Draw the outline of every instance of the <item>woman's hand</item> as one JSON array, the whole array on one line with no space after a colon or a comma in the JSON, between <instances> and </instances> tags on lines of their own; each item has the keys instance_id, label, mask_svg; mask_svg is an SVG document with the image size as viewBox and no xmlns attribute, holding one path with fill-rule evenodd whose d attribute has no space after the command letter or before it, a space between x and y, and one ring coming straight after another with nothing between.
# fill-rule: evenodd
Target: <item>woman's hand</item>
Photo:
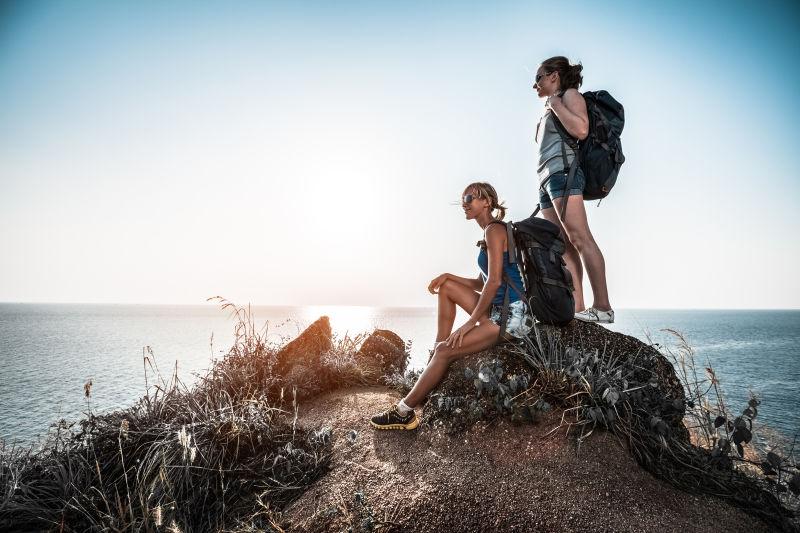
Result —
<instances>
[{"instance_id":1,"label":"woman's hand","mask_svg":"<svg viewBox=\"0 0 800 533\"><path fill-rule=\"evenodd\" d=\"M563 101L562 97L554 94L547 98L545 105L546 108L555 111L555 109L553 108L563 105Z\"/></svg>"},{"instance_id":2,"label":"woman's hand","mask_svg":"<svg viewBox=\"0 0 800 533\"><path fill-rule=\"evenodd\" d=\"M475 327L476 323L470 320L452 333L445 342L447 346L452 348L461 347L463 338L469 331Z\"/></svg>"},{"instance_id":3,"label":"woman's hand","mask_svg":"<svg viewBox=\"0 0 800 533\"><path fill-rule=\"evenodd\" d=\"M447 280L448 274L444 273L438 276L431 281L428 287L429 292L432 294L437 294L441 285Z\"/></svg>"}]
</instances>

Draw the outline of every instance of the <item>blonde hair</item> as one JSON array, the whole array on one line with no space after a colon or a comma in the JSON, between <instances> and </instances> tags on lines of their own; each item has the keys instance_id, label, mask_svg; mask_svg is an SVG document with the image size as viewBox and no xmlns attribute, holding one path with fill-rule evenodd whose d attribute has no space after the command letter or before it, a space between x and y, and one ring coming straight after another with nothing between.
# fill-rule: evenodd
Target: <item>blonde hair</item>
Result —
<instances>
[{"instance_id":1,"label":"blonde hair","mask_svg":"<svg viewBox=\"0 0 800 533\"><path fill-rule=\"evenodd\" d=\"M494 217L498 220L503 220L506 213L506 207L499 200L497 192L492 185L486 182L475 182L468 185L464 190L474 190L477 194L477 198L486 199L489 201L490 212L492 213L497 209L498 215Z\"/></svg>"}]
</instances>

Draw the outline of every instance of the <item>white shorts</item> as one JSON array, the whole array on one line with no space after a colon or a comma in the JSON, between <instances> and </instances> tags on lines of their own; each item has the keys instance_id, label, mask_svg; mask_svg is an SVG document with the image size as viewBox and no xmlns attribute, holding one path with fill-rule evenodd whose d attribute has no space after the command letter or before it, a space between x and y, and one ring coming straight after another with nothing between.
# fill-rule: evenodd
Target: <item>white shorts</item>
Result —
<instances>
[{"instance_id":1,"label":"white shorts","mask_svg":"<svg viewBox=\"0 0 800 533\"><path fill-rule=\"evenodd\" d=\"M527 306L522 300L518 300L509 304L508 315L506 325L506 333L514 337L519 338L526 337L533 327L533 318L527 311ZM490 316L490 320L499 326L501 321L502 304L497 304L492 306Z\"/></svg>"}]
</instances>

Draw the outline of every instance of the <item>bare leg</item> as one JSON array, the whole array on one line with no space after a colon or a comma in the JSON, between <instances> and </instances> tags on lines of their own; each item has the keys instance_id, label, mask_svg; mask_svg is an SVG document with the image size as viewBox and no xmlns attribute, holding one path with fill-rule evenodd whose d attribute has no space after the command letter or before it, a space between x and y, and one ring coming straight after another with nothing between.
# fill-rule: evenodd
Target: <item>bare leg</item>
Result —
<instances>
[{"instance_id":1,"label":"bare leg","mask_svg":"<svg viewBox=\"0 0 800 533\"><path fill-rule=\"evenodd\" d=\"M611 309L608 294L604 258L589 229L582 195L570 196L562 226L571 243L579 253L587 272L594 296L593 308L606 311ZM554 203L555 208L559 214L563 198L555 198Z\"/></svg>"},{"instance_id":2,"label":"bare leg","mask_svg":"<svg viewBox=\"0 0 800 533\"><path fill-rule=\"evenodd\" d=\"M424 399L441 381L445 375L451 362L466 354L475 353L488 348L497 343L500 331L499 326L491 322L487 317L465 335L461 347L448 347L443 341L437 345L432 358L410 392L403 400L408 407L417 407Z\"/></svg>"},{"instance_id":3,"label":"bare leg","mask_svg":"<svg viewBox=\"0 0 800 533\"><path fill-rule=\"evenodd\" d=\"M447 339L451 333L456 315L456 304L471 315L479 298L479 294L467 286L452 280L448 280L439 287L438 296L438 316L436 342L441 342Z\"/></svg>"},{"instance_id":4,"label":"bare leg","mask_svg":"<svg viewBox=\"0 0 800 533\"><path fill-rule=\"evenodd\" d=\"M584 296L582 287L583 267L578 251L571 242L561 223L556 213L554 208L548 208L541 211L544 218L559 227L565 242L565 249L564 258L567 268L572 275L573 279L574 290L573 294L575 302L575 312L583 311L585 308ZM575 200L569 202L568 206Z\"/></svg>"}]
</instances>

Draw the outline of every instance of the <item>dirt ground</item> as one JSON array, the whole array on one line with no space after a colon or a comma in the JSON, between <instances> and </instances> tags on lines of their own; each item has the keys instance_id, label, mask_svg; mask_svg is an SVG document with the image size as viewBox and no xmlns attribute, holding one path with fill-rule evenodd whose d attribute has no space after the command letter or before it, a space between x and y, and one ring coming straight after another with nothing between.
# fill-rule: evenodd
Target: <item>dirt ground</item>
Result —
<instances>
[{"instance_id":1,"label":"dirt ground","mask_svg":"<svg viewBox=\"0 0 800 533\"><path fill-rule=\"evenodd\" d=\"M411 532L488 531L566 532L571 531L638 531L681 532L710 530L759 532L769 530L762 522L712 497L688 495L658 480L640 468L622 445L610 433L594 433L577 452L575 444L561 433L545 434L560 422L561 413L552 413L537 425L516 426L503 422L489 426L477 426L464 434L449 436L425 426L415 431L375 431L369 426L368 418L399 399L398 394L384 387L345 389L322 395L300 406L299 423L311 428L332 427L334 448L332 470L285 510L283 521L288 531L407 531Z\"/></svg>"}]
</instances>

